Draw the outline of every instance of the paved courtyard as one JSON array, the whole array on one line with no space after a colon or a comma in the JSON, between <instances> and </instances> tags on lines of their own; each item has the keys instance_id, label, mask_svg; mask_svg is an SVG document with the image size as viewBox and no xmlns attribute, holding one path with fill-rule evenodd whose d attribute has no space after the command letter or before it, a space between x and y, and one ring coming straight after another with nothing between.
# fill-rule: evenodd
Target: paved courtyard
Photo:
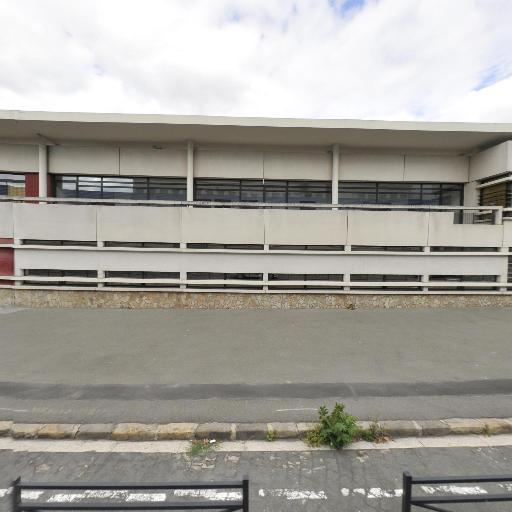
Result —
<instances>
[{"instance_id":1,"label":"paved courtyard","mask_svg":"<svg viewBox=\"0 0 512 512\"><path fill-rule=\"evenodd\" d=\"M512 309L409 310L264 311L74 310L0 308L0 418L21 421L285 421L313 419L319 405L342 399L360 418L438 418L458 416L512 416L512 376L509 369L512 352Z\"/></svg>"}]
</instances>

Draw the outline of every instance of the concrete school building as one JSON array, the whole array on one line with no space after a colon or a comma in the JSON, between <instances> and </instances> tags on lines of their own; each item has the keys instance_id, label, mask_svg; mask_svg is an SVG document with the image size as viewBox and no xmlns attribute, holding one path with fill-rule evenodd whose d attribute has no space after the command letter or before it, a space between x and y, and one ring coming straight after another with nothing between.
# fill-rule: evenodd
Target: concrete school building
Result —
<instances>
[{"instance_id":1,"label":"concrete school building","mask_svg":"<svg viewBox=\"0 0 512 512\"><path fill-rule=\"evenodd\" d=\"M401 122L349 120L324 120L0 111L0 295L4 303L57 304L67 300L105 305L161 304L163 295L169 303L193 307L208 297L207 308L223 301L226 307L241 307L249 301L275 306L275 296L284 304L340 304L370 296L371 300L430 301L439 299L512 304L512 124Z\"/></svg>"}]
</instances>

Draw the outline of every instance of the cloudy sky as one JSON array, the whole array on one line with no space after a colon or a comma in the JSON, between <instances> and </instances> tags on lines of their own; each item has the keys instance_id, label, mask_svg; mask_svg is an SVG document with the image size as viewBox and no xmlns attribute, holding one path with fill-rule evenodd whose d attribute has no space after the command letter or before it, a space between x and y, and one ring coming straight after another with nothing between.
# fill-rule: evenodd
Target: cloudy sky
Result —
<instances>
[{"instance_id":1,"label":"cloudy sky","mask_svg":"<svg viewBox=\"0 0 512 512\"><path fill-rule=\"evenodd\" d=\"M445 120L512 122L512 0L0 0L0 109L160 113L292 117Z\"/></svg>"}]
</instances>

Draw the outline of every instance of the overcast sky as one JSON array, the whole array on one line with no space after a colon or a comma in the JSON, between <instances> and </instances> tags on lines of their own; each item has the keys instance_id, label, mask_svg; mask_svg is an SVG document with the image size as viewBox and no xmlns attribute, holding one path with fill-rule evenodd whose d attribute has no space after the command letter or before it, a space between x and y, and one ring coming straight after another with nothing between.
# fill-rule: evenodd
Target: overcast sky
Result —
<instances>
[{"instance_id":1,"label":"overcast sky","mask_svg":"<svg viewBox=\"0 0 512 512\"><path fill-rule=\"evenodd\" d=\"M441 120L512 122L512 0L0 0L0 109L159 113L291 117Z\"/></svg>"}]
</instances>

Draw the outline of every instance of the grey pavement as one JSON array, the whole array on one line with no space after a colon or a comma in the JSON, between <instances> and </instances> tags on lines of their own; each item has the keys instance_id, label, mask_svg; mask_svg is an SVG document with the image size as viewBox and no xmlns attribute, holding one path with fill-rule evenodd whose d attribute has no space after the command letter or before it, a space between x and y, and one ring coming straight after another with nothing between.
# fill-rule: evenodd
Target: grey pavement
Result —
<instances>
[{"instance_id":1,"label":"grey pavement","mask_svg":"<svg viewBox=\"0 0 512 512\"><path fill-rule=\"evenodd\" d=\"M298 511L400 511L401 476L405 469L417 476L437 475L441 474L453 476L484 474L511 474L512 446L489 448L444 448L344 451L262 452L216 452L192 458L185 454L151 453L97 453L92 451L81 453L58 453L0 450L0 492L8 487L13 478L19 475L24 479L32 481L60 482L67 481L117 483L135 481L145 482L239 480L248 474L250 481L250 508L251 512L291 510ZM489 506L486 510L499 511L510 510L510 503ZM9 496L5 495L0 501L0 511L9 510ZM482 510L482 506L469 506L462 508L466 511ZM484 490L496 492L493 486L479 486ZM49 496L37 499L45 501ZM438 492L431 487L429 492ZM419 488L419 493L427 492Z\"/></svg>"},{"instance_id":2,"label":"grey pavement","mask_svg":"<svg viewBox=\"0 0 512 512\"><path fill-rule=\"evenodd\" d=\"M510 364L512 352L512 309L339 310L237 311L2 309L0 317L0 417L20 421L296 421L313 419L319 404L343 400L360 418L401 419L486 416L512 417L512 377Z\"/></svg>"}]
</instances>

